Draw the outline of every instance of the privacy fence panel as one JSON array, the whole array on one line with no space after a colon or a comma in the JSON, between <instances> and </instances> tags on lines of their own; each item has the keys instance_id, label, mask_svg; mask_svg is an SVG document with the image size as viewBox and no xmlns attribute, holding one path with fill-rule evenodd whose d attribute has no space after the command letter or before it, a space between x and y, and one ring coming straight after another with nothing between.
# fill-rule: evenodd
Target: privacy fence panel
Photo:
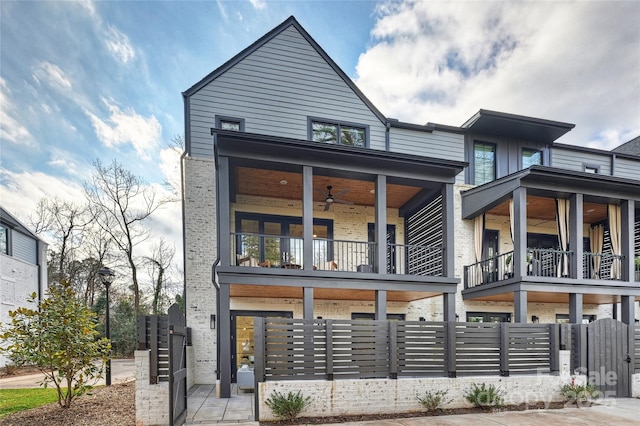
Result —
<instances>
[{"instance_id":1,"label":"privacy fence panel","mask_svg":"<svg viewBox=\"0 0 640 426\"><path fill-rule=\"evenodd\" d=\"M168 316L150 315L137 315L137 350L150 350L150 384L156 384L161 381L169 381L169 343L168 339L169 333L169 321Z\"/></svg>"},{"instance_id":2,"label":"privacy fence panel","mask_svg":"<svg viewBox=\"0 0 640 426\"><path fill-rule=\"evenodd\" d=\"M330 320L313 320L266 318L254 318L256 348L261 348L256 355L265 361L256 361L256 377L258 381L271 380L290 380L418 377L515 374L550 373L558 370L559 333L557 325L493 323L420 322L410 321Z\"/></svg>"},{"instance_id":3,"label":"privacy fence panel","mask_svg":"<svg viewBox=\"0 0 640 426\"><path fill-rule=\"evenodd\" d=\"M636 325L635 327L634 334L635 361L635 365L634 369L635 373L640 373L640 326Z\"/></svg>"}]
</instances>

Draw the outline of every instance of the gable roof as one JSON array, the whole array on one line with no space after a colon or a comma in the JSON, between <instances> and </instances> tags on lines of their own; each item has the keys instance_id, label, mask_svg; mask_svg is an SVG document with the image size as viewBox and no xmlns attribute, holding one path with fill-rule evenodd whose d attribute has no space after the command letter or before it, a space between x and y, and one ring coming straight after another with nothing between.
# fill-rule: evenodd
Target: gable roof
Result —
<instances>
[{"instance_id":1,"label":"gable roof","mask_svg":"<svg viewBox=\"0 0 640 426\"><path fill-rule=\"evenodd\" d=\"M613 149L612 152L617 153L627 154L636 156L640 156L640 136L639 136Z\"/></svg>"},{"instance_id":2,"label":"gable roof","mask_svg":"<svg viewBox=\"0 0 640 426\"><path fill-rule=\"evenodd\" d=\"M37 240L44 242L41 238L31 231L24 225L14 216L2 207L0 205L0 219L2 223L6 225L12 229L29 236Z\"/></svg>"},{"instance_id":3,"label":"gable roof","mask_svg":"<svg viewBox=\"0 0 640 426\"><path fill-rule=\"evenodd\" d=\"M306 31L293 16L290 17L256 41L206 76L183 93L183 97L186 98L191 96L246 58L280 34L288 28L293 26L327 63L345 83L361 100L373 113L381 122L385 123L387 119L371 102L360 90L355 84L329 56L311 36Z\"/></svg>"}]
</instances>

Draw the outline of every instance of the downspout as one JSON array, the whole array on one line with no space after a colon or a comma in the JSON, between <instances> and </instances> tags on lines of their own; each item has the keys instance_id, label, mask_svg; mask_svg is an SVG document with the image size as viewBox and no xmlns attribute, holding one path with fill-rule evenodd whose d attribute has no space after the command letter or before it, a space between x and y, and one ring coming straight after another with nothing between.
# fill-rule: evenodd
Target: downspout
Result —
<instances>
[{"instance_id":1,"label":"downspout","mask_svg":"<svg viewBox=\"0 0 640 426\"><path fill-rule=\"evenodd\" d=\"M187 283L186 276L187 271L186 252L186 242L185 238L186 232L186 222L185 215L186 211L185 202L185 192L184 161L187 155L186 147L180 158L180 164L181 186L181 200L182 216L183 238L183 269L185 278L183 284L183 300L185 312L185 326L188 326L187 319L186 311L187 307L186 288ZM186 146L186 140L184 145Z\"/></svg>"},{"instance_id":2,"label":"downspout","mask_svg":"<svg viewBox=\"0 0 640 426\"><path fill-rule=\"evenodd\" d=\"M388 153L390 150L390 122L388 119L385 124L386 127L385 132L385 149Z\"/></svg>"},{"instance_id":3,"label":"downspout","mask_svg":"<svg viewBox=\"0 0 640 426\"><path fill-rule=\"evenodd\" d=\"M220 302L219 293L220 287L216 280L216 268L220 261L219 256L214 262L212 266L212 275L211 280L216 292L216 313L219 319ZM220 380L220 347L219 343L220 339L220 328L218 325L216 328L216 369L215 371L217 380Z\"/></svg>"}]
</instances>

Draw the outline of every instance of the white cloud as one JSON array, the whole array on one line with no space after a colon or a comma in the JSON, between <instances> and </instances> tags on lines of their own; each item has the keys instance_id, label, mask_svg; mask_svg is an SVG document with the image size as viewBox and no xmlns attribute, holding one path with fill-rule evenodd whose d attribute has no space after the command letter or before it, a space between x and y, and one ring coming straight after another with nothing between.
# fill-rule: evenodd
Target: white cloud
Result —
<instances>
[{"instance_id":1,"label":"white cloud","mask_svg":"<svg viewBox=\"0 0 640 426\"><path fill-rule=\"evenodd\" d=\"M575 123L576 128L559 141L607 148L624 142L640 132L640 30L635 21L640 11L640 3L577 2L573 3L522 2L405 2L382 4L378 9L378 20L372 32L374 43L360 56L357 68L357 84L386 115L410 122L424 123L428 121L456 125L460 125L481 108Z\"/></svg>"},{"instance_id":2,"label":"white cloud","mask_svg":"<svg viewBox=\"0 0 640 426\"><path fill-rule=\"evenodd\" d=\"M161 125L155 116L145 117L138 114L131 108L127 108L123 110L111 100L107 99L102 99L109 111L109 118L105 121L87 110L86 113L90 119L101 142L108 147L117 147L125 144L130 143L138 154L144 158L148 158L150 153L158 146L161 135Z\"/></svg>"},{"instance_id":3,"label":"white cloud","mask_svg":"<svg viewBox=\"0 0 640 426\"><path fill-rule=\"evenodd\" d=\"M78 182L51 175L36 171L13 172L0 167L0 197L3 206L20 219L23 223L27 223L27 218L33 214L40 199L44 197L52 198L57 197L63 200L72 201L84 200L83 189Z\"/></svg>"},{"instance_id":4,"label":"white cloud","mask_svg":"<svg viewBox=\"0 0 640 426\"><path fill-rule=\"evenodd\" d=\"M105 42L107 47L114 57L124 64L128 63L136 57L136 53L127 36L121 32L116 28L112 26L108 26L108 28L105 32Z\"/></svg>"},{"instance_id":5,"label":"white cloud","mask_svg":"<svg viewBox=\"0 0 640 426\"><path fill-rule=\"evenodd\" d=\"M257 10L262 10L266 9L267 5L265 1L263 0L250 0L251 5Z\"/></svg>"},{"instance_id":6,"label":"white cloud","mask_svg":"<svg viewBox=\"0 0 640 426\"><path fill-rule=\"evenodd\" d=\"M6 81L0 77L0 140L6 141L18 145L35 146L33 137L29 130L21 124L16 110L10 98L11 92L7 85Z\"/></svg>"},{"instance_id":7,"label":"white cloud","mask_svg":"<svg viewBox=\"0 0 640 426\"><path fill-rule=\"evenodd\" d=\"M67 77L62 69L56 65L46 61L42 61L35 68L33 74L34 79L40 83L45 82L55 88L66 91L72 90L72 83Z\"/></svg>"},{"instance_id":8,"label":"white cloud","mask_svg":"<svg viewBox=\"0 0 640 426\"><path fill-rule=\"evenodd\" d=\"M216 0L217 7L220 14L225 21L228 20L228 15L223 1L221 0Z\"/></svg>"}]
</instances>

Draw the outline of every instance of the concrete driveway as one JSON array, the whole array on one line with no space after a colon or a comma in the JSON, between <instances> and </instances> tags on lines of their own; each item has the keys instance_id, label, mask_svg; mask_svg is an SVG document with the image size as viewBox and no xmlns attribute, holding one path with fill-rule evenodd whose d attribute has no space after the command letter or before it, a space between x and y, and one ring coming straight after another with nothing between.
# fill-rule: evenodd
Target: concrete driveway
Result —
<instances>
[{"instance_id":1,"label":"concrete driveway","mask_svg":"<svg viewBox=\"0 0 640 426\"><path fill-rule=\"evenodd\" d=\"M111 370L112 384L120 383L130 381L135 379L135 363L134 359L115 359L111 361ZM43 380L43 374L34 374L30 375L13 377L4 377L0 379L0 388L6 389L17 388L35 388L40 387L39 383ZM97 382L98 385L106 383L104 378Z\"/></svg>"}]
</instances>

